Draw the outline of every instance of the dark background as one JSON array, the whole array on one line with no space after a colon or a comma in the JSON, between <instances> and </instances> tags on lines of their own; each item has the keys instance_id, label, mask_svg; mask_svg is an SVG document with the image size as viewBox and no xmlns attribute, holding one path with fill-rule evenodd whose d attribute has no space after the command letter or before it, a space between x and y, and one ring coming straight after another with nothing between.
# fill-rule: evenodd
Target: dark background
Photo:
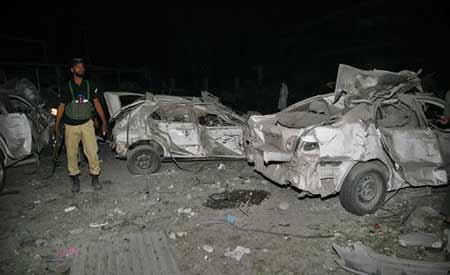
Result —
<instances>
[{"instance_id":1,"label":"dark background","mask_svg":"<svg viewBox=\"0 0 450 275\"><path fill-rule=\"evenodd\" d=\"M80 2L66 2L48 6L41 3L27 4L23 2L11 3L2 8L0 39L1 44L0 61L5 62L47 63L66 64L73 57L83 57L91 64L117 68L144 68L151 73L151 83L139 84L144 88L152 88L166 93L168 87L181 88L170 93L190 95L198 95L208 78L208 89L222 98L225 103L242 110L275 111L281 82L286 82L289 88L289 103L317 94L330 91L325 84L335 80L338 64L343 63L366 69L382 69L395 71L423 69L427 90L441 94L450 87L449 54L449 11L442 3L435 1L373 1L313 1L307 5L299 1L297 6L284 6L280 3L272 2L272 6L256 5L249 7L200 7L147 5L141 6L131 2L93 4ZM112 83L107 88L116 88Z\"/></svg>"}]
</instances>

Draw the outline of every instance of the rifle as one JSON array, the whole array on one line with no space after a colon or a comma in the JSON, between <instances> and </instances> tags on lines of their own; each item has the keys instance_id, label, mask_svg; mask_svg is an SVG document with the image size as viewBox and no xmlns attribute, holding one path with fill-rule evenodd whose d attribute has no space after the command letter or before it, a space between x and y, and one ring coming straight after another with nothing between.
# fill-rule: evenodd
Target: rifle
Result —
<instances>
[{"instance_id":1,"label":"rifle","mask_svg":"<svg viewBox=\"0 0 450 275\"><path fill-rule=\"evenodd\" d=\"M53 166L51 175L52 174L53 175L56 169L56 167L58 163L59 157L61 154L62 149L64 146L64 127L62 126L60 130L59 135L57 136L54 135L52 139L53 139L52 143L53 151Z\"/></svg>"}]
</instances>

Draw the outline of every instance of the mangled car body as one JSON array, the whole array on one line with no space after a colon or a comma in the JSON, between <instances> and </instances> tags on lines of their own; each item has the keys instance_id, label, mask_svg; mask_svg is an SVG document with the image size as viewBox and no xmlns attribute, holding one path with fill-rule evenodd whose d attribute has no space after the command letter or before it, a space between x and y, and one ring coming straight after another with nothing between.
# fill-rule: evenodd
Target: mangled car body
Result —
<instances>
[{"instance_id":1,"label":"mangled car body","mask_svg":"<svg viewBox=\"0 0 450 275\"><path fill-rule=\"evenodd\" d=\"M158 171L162 159L200 159L223 158L239 159L246 158L246 151L244 147L244 137L247 130L246 120L226 106L222 105L216 97L207 92L202 92L202 98L146 94L130 104L123 106L121 98L139 97L139 94L105 92L104 96L114 124L112 132L113 138L113 146L118 157L127 159L129 172L136 174L146 174Z\"/></svg>"},{"instance_id":2,"label":"mangled car body","mask_svg":"<svg viewBox=\"0 0 450 275\"><path fill-rule=\"evenodd\" d=\"M0 86L0 189L3 185L5 176L4 171L5 168L13 165L25 164L29 157L36 157L43 147L49 143L49 138L50 132L49 128L50 114L43 109L44 105L36 88L31 82L25 79L12 80Z\"/></svg>"},{"instance_id":3,"label":"mangled car body","mask_svg":"<svg viewBox=\"0 0 450 275\"><path fill-rule=\"evenodd\" d=\"M301 191L305 195L318 195L326 197L339 192L342 205L350 212L360 215L373 212L383 204L387 192L408 186L439 185L447 184L447 171L450 160L450 130L436 122L443 113L444 101L433 96L422 93L421 82L417 74L408 70L397 73L377 70L365 71L345 65L340 65L334 94L319 95L297 103L276 114L264 116L253 116L249 119L248 160L255 165L255 169L267 177L282 185L290 185Z\"/></svg>"}]
</instances>

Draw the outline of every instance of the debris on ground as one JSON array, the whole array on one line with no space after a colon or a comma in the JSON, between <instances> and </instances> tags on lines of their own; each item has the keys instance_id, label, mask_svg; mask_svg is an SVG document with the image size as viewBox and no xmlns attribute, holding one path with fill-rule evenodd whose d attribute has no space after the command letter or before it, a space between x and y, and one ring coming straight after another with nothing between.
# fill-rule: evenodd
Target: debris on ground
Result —
<instances>
[{"instance_id":1,"label":"debris on ground","mask_svg":"<svg viewBox=\"0 0 450 275\"><path fill-rule=\"evenodd\" d=\"M176 240L176 234L172 232L171 232L168 237L170 238L168 239Z\"/></svg>"},{"instance_id":2,"label":"debris on ground","mask_svg":"<svg viewBox=\"0 0 450 275\"><path fill-rule=\"evenodd\" d=\"M357 242L352 245L353 246L343 247L333 243L333 247L340 258L339 265L346 270L358 274L396 275L440 274L446 275L450 269L450 262L432 262L418 261L385 256L376 253L368 247L363 245L361 242Z\"/></svg>"},{"instance_id":3,"label":"debris on ground","mask_svg":"<svg viewBox=\"0 0 450 275\"><path fill-rule=\"evenodd\" d=\"M186 237L187 236L187 232L178 232L177 231L176 236L181 237Z\"/></svg>"},{"instance_id":4,"label":"debris on ground","mask_svg":"<svg viewBox=\"0 0 450 275\"><path fill-rule=\"evenodd\" d=\"M89 226L93 228L96 228L105 226L109 224L109 222L105 221L107 222L98 222L90 223L90 225Z\"/></svg>"},{"instance_id":5,"label":"debris on ground","mask_svg":"<svg viewBox=\"0 0 450 275\"><path fill-rule=\"evenodd\" d=\"M84 232L84 229L82 228L74 228L76 229L69 230L69 232L71 235L75 235L80 234Z\"/></svg>"},{"instance_id":6,"label":"debris on ground","mask_svg":"<svg viewBox=\"0 0 450 275\"><path fill-rule=\"evenodd\" d=\"M160 232L141 232L137 233L132 233L116 236L109 236L100 241L85 242L81 244L79 256L74 258L73 264L71 270L71 275L104 274L125 274L129 275L146 274L165 274L176 275L181 274L169 243L164 235Z\"/></svg>"},{"instance_id":7,"label":"debris on ground","mask_svg":"<svg viewBox=\"0 0 450 275\"><path fill-rule=\"evenodd\" d=\"M76 210L77 210L77 207L75 206L71 206L64 209L65 214L66 213Z\"/></svg>"},{"instance_id":8,"label":"debris on ground","mask_svg":"<svg viewBox=\"0 0 450 275\"><path fill-rule=\"evenodd\" d=\"M240 261L242 257L246 254L250 254L250 249L242 246L238 246L232 251L226 252L224 255L224 256L233 258L238 261Z\"/></svg>"},{"instance_id":9,"label":"debris on ground","mask_svg":"<svg viewBox=\"0 0 450 275\"><path fill-rule=\"evenodd\" d=\"M278 207L282 210L287 210L289 207L290 206L289 203L283 202L281 203L280 203Z\"/></svg>"},{"instance_id":10,"label":"debris on ground","mask_svg":"<svg viewBox=\"0 0 450 275\"><path fill-rule=\"evenodd\" d=\"M36 247L43 247L48 245L47 241L42 239L38 239L35 241Z\"/></svg>"},{"instance_id":11,"label":"debris on ground","mask_svg":"<svg viewBox=\"0 0 450 275\"><path fill-rule=\"evenodd\" d=\"M228 213L225 217L227 222L230 224L235 224L235 223L237 219L237 217L233 215L229 214Z\"/></svg>"},{"instance_id":12,"label":"debris on ground","mask_svg":"<svg viewBox=\"0 0 450 275\"><path fill-rule=\"evenodd\" d=\"M214 249L212 246L208 245L203 245L203 248L206 252L211 253L215 250Z\"/></svg>"},{"instance_id":13,"label":"debris on ground","mask_svg":"<svg viewBox=\"0 0 450 275\"><path fill-rule=\"evenodd\" d=\"M75 256L79 255L80 250L76 247L72 246L65 249L57 251L56 257L61 259L66 257Z\"/></svg>"},{"instance_id":14,"label":"debris on ground","mask_svg":"<svg viewBox=\"0 0 450 275\"><path fill-rule=\"evenodd\" d=\"M270 196L269 192L262 190L249 190L235 189L237 190L228 191L228 190L220 193L216 193L209 195L208 199L204 205L205 206L214 209L224 209L237 208L241 206L246 206L259 205L264 200Z\"/></svg>"},{"instance_id":15,"label":"debris on ground","mask_svg":"<svg viewBox=\"0 0 450 275\"><path fill-rule=\"evenodd\" d=\"M225 170L226 168L225 164L221 163L220 163L218 167L219 172L221 170Z\"/></svg>"},{"instance_id":16,"label":"debris on ground","mask_svg":"<svg viewBox=\"0 0 450 275\"><path fill-rule=\"evenodd\" d=\"M120 215L125 215L126 213L119 209L120 208L115 208L113 212Z\"/></svg>"},{"instance_id":17,"label":"debris on ground","mask_svg":"<svg viewBox=\"0 0 450 275\"><path fill-rule=\"evenodd\" d=\"M442 248L443 244L443 242L441 238L435 234L430 233L418 232L410 232L412 233L404 234L399 236L399 242L402 246L409 247L416 246L428 248Z\"/></svg>"},{"instance_id":18,"label":"debris on ground","mask_svg":"<svg viewBox=\"0 0 450 275\"><path fill-rule=\"evenodd\" d=\"M409 216L404 223L402 227L404 231L420 230L421 231L430 231L434 225L439 224L438 221L442 220L442 216L434 209L428 206L424 206L420 207L417 207Z\"/></svg>"},{"instance_id":19,"label":"debris on ground","mask_svg":"<svg viewBox=\"0 0 450 275\"><path fill-rule=\"evenodd\" d=\"M192 217L196 215L196 213L190 208L181 208L177 209L178 214L181 215L183 214L189 217Z\"/></svg>"}]
</instances>

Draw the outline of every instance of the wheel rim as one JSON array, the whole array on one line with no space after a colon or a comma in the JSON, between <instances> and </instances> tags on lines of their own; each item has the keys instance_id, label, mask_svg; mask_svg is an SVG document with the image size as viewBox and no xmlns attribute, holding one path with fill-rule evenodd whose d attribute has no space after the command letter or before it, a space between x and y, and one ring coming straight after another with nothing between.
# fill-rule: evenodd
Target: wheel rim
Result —
<instances>
[{"instance_id":1,"label":"wheel rim","mask_svg":"<svg viewBox=\"0 0 450 275\"><path fill-rule=\"evenodd\" d=\"M366 204L372 202L377 196L379 192L378 188L377 179L376 175L372 174L368 174L362 178L358 186L357 192L360 202Z\"/></svg>"},{"instance_id":2,"label":"wheel rim","mask_svg":"<svg viewBox=\"0 0 450 275\"><path fill-rule=\"evenodd\" d=\"M144 152L143 152L136 157L136 165L141 169L149 169L152 167L153 163L153 153L146 151Z\"/></svg>"}]
</instances>

